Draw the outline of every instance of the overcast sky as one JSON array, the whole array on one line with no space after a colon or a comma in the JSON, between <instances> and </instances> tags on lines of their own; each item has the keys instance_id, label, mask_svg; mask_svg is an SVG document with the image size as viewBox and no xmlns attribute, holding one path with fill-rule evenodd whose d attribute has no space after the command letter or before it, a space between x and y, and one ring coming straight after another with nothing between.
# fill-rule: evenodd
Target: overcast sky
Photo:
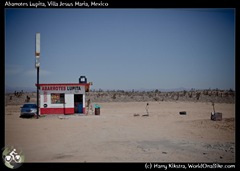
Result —
<instances>
[{"instance_id":1,"label":"overcast sky","mask_svg":"<svg viewBox=\"0 0 240 171\"><path fill-rule=\"evenodd\" d=\"M154 8L126 9L122 8L88 9L73 8L63 9L22 9L5 8L5 87L35 87L36 80L35 57L35 36L38 31L41 35L40 78L40 83L77 83L81 75L86 76L89 81L93 82L92 89L119 89L123 90L140 89L163 89L184 87L185 88L206 89L210 88L229 89L235 89L235 9L168 9Z\"/></svg>"}]
</instances>

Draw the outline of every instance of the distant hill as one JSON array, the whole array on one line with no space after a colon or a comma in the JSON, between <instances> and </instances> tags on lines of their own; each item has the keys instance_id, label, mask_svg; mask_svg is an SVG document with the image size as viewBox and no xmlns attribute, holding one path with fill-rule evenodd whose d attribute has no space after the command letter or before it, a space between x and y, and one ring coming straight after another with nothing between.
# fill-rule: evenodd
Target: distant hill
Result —
<instances>
[{"instance_id":1,"label":"distant hill","mask_svg":"<svg viewBox=\"0 0 240 171\"><path fill-rule=\"evenodd\" d=\"M149 89L145 88L135 89L127 89L122 91L127 91L132 92L130 91L141 92L148 92L157 90L162 92L166 92L181 91L185 91L183 90L188 91L189 91L192 89L181 87L179 88L170 88L172 89L168 88L170 89L155 88L155 89L153 88ZM107 91L120 91L122 90L114 89L90 89L93 91L100 91L98 90Z\"/></svg>"}]
</instances>

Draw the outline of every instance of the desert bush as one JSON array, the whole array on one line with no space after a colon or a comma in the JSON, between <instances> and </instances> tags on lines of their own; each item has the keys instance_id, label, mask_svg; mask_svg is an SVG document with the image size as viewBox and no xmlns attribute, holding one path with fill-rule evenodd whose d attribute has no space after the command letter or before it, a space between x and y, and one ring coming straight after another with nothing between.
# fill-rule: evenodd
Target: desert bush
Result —
<instances>
[{"instance_id":1,"label":"desert bush","mask_svg":"<svg viewBox=\"0 0 240 171\"><path fill-rule=\"evenodd\" d=\"M116 92L112 97L112 99L116 99Z\"/></svg>"}]
</instances>

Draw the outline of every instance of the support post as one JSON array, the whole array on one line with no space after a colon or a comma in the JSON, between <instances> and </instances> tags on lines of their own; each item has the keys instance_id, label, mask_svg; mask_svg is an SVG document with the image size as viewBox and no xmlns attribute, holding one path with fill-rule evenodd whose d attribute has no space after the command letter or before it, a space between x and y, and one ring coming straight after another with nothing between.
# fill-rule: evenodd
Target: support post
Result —
<instances>
[{"instance_id":1,"label":"support post","mask_svg":"<svg viewBox=\"0 0 240 171\"><path fill-rule=\"evenodd\" d=\"M37 67L37 120L39 117L39 67Z\"/></svg>"},{"instance_id":2,"label":"support post","mask_svg":"<svg viewBox=\"0 0 240 171\"><path fill-rule=\"evenodd\" d=\"M35 55L36 57L35 62L35 66L37 70L37 120L39 117L39 76L40 60L40 33L36 33L36 48Z\"/></svg>"}]
</instances>

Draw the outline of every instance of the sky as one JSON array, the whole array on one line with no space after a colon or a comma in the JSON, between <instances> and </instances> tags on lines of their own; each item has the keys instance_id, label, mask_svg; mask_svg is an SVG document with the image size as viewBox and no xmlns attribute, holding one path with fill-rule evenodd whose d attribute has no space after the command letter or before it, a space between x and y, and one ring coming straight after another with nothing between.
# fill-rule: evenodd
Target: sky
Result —
<instances>
[{"instance_id":1,"label":"sky","mask_svg":"<svg viewBox=\"0 0 240 171\"><path fill-rule=\"evenodd\" d=\"M187 8L164 9L160 8L142 8L136 9L132 8L91 8L87 9L81 8L52 9L20 8L5 8L5 87L27 87L34 88L37 81L37 71L35 67L35 36L38 31L41 37L40 70L39 83L78 83L80 76L86 76L88 82L93 82L91 89L115 90L150 89L172 89L176 88L197 89L235 89L235 9Z\"/></svg>"}]
</instances>

